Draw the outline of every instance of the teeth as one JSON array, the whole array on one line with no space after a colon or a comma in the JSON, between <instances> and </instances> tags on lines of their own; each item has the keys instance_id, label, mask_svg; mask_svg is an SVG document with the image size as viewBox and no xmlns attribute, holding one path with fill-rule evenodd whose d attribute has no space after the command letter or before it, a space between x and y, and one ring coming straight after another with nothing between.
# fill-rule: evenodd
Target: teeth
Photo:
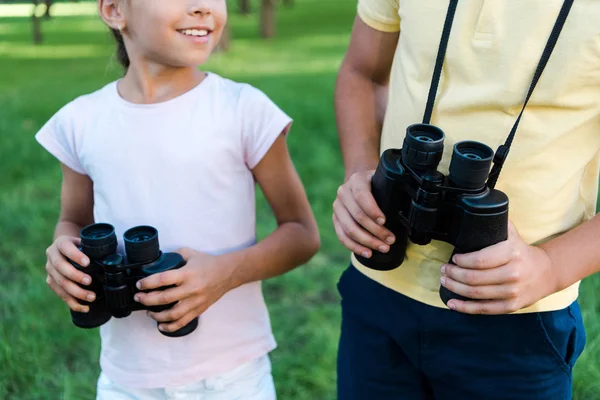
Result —
<instances>
[{"instance_id":1,"label":"teeth","mask_svg":"<svg viewBox=\"0 0 600 400\"><path fill-rule=\"evenodd\" d=\"M207 30L187 29L186 29L181 31L184 34L190 36L196 36L200 37L208 35L208 31Z\"/></svg>"}]
</instances>

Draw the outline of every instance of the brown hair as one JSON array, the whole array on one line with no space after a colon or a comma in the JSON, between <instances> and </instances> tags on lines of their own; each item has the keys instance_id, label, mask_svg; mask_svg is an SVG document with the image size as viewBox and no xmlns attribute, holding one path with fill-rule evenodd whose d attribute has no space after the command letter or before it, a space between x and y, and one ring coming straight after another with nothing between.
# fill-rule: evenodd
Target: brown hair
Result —
<instances>
[{"instance_id":1,"label":"brown hair","mask_svg":"<svg viewBox=\"0 0 600 400\"><path fill-rule=\"evenodd\" d=\"M123 38L119 30L115 29L111 29L113 35L117 43L117 47L116 54L118 62L122 65L125 70L127 70L130 64L130 60L127 52Z\"/></svg>"}]
</instances>

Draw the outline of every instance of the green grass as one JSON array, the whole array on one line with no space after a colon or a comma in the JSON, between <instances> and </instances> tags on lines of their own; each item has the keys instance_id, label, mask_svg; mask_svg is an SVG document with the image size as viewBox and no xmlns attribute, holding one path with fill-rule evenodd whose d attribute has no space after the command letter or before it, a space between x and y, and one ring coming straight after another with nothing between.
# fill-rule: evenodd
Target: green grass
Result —
<instances>
[{"instance_id":1,"label":"green grass","mask_svg":"<svg viewBox=\"0 0 600 400\"><path fill-rule=\"evenodd\" d=\"M97 334L72 327L65 308L46 286L44 280L45 249L48 245L58 215L60 171L57 162L36 144L32 136L58 108L80 94L91 92L120 75L120 69L111 61L113 43L99 19L80 7L71 14L65 5L58 17L44 23L45 43L37 48L31 45L29 18L0 18L0 299L0 399L93 399L97 375L99 342ZM343 174L335 127L332 101L335 76L346 46L355 10L355 0L298 0L294 10L279 10L278 37L270 41L258 40L257 16L239 17L231 10L233 37L231 52L214 56L207 68L233 79L246 81L260 88L296 119L289 141L292 155L305 184L322 232L323 249L307 266L265 283L265 293L280 348L273 353L274 372L280 399L317 400L334 398L336 353L340 318L338 297L335 284L348 259L347 253L338 243L331 224L331 205ZM575 370L575 394L579 400L600 399L600 275L584 281L581 302L588 333L588 345ZM258 210L258 235L263 238L275 225L266 202L259 195Z\"/></svg>"}]
</instances>

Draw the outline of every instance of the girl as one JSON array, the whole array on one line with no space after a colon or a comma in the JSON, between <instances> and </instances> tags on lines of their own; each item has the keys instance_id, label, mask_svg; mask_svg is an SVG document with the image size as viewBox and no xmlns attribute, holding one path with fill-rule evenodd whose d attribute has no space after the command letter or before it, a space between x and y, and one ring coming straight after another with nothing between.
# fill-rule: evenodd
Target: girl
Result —
<instances>
[{"instance_id":1,"label":"girl","mask_svg":"<svg viewBox=\"0 0 600 400\"><path fill-rule=\"evenodd\" d=\"M152 292L136 294L135 300L147 305L178 303L167 311L152 313L135 312L125 319L112 319L101 327L101 373L98 383L98 399L194 398L211 399L275 399L275 393L267 354L276 347L259 281L282 274L308 261L319 248L319 233L305 193L288 153L285 138L292 120L256 88L197 70L216 47L226 22L226 0L98 0L101 16L117 38L119 59L126 69L125 77L89 95L81 96L64 107L38 132L36 139L61 162L63 171L61 214L53 244L47 249L47 284L75 311L89 311L76 300L94 301L94 292L80 288L79 284L89 287L91 277L73 268L67 258L86 267L90 260L77 248L80 228L95 221L112 223L120 240L124 231L136 225L154 225L159 231L162 251L179 251L187 262L185 267L139 280L138 288ZM259 184L276 217L279 227L261 243L255 242L255 180ZM173 333L199 315L200 326L189 335L178 338L165 337L156 328ZM173 285L170 289L159 291L150 290Z\"/></svg>"}]
</instances>

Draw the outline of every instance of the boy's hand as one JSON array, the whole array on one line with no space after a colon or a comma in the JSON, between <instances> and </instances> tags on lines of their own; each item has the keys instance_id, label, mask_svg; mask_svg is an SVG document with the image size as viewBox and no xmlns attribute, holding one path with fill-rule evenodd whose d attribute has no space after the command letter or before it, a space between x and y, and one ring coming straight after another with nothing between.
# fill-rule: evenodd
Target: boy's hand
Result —
<instances>
[{"instance_id":1,"label":"boy's hand","mask_svg":"<svg viewBox=\"0 0 600 400\"><path fill-rule=\"evenodd\" d=\"M333 204L333 221L336 233L341 243L347 248L353 252L367 258L371 257L373 249L384 253L389 251L389 246L395 242L394 234L383 226L385 222L385 216L379 208L371 192L371 181L374 171L366 171L353 174L347 182L340 186L337 192L337 197Z\"/></svg>"},{"instance_id":2,"label":"boy's hand","mask_svg":"<svg viewBox=\"0 0 600 400\"><path fill-rule=\"evenodd\" d=\"M156 274L138 281L137 286L139 290L150 290L166 286L176 285L172 288L148 293L137 293L133 299L147 306L164 305L177 302L174 306L167 310L158 313L148 312L150 317L161 323L159 329L166 332L173 332L183 327L201 314L232 288L231 279L231 270L221 257L209 255L185 248L177 251L186 261L186 265L179 269Z\"/></svg>"},{"instance_id":3,"label":"boy's hand","mask_svg":"<svg viewBox=\"0 0 600 400\"><path fill-rule=\"evenodd\" d=\"M81 242L79 238L64 236L60 236L55 241L46 251L47 259L46 269L47 273L46 281L48 285L73 311L80 312L89 312L89 307L80 304L76 299L92 302L96 299L94 292L82 289L77 283L88 286L91 282L91 277L78 270L70 264L67 258L82 266L87 267L90 262L87 256L80 251L76 246Z\"/></svg>"},{"instance_id":4,"label":"boy's hand","mask_svg":"<svg viewBox=\"0 0 600 400\"><path fill-rule=\"evenodd\" d=\"M555 292L557 287L557 278L550 259L543 249L529 245L523 241L513 224L510 221L507 240L479 251L467 254L454 255L453 261L456 265L446 264L441 267L441 284L454 293L480 301L462 301L454 299L447 302L450 308L457 311L470 314L506 314L520 310Z\"/></svg>"}]
</instances>

